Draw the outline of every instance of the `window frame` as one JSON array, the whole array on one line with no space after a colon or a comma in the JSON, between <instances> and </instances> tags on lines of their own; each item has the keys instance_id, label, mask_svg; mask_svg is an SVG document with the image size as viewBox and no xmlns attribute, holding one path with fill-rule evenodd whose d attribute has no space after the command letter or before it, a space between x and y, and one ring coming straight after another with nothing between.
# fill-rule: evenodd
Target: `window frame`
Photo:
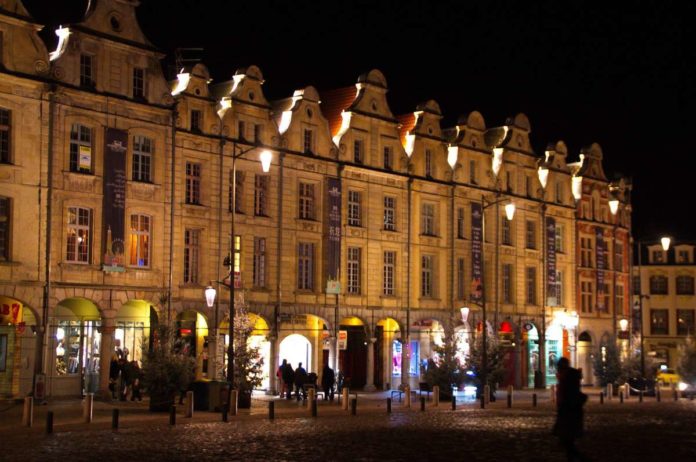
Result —
<instances>
[{"instance_id":1,"label":"window frame","mask_svg":"<svg viewBox=\"0 0 696 462\"><path fill-rule=\"evenodd\" d=\"M92 127L78 122L71 124L69 136L69 170L74 173L93 174L94 168L94 159L95 155L94 142L94 131ZM86 168L80 167L80 151L83 146L89 148L90 158L90 167Z\"/></svg>"},{"instance_id":2,"label":"window frame","mask_svg":"<svg viewBox=\"0 0 696 462\"><path fill-rule=\"evenodd\" d=\"M347 194L348 206L347 223L349 226L360 227L362 226L362 222L361 218L362 214L362 195L360 191L349 189Z\"/></svg>"},{"instance_id":3,"label":"window frame","mask_svg":"<svg viewBox=\"0 0 696 462\"><path fill-rule=\"evenodd\" d=\"M132 170L131 175L132 181L147 183L152 183L152 163L154 152L154 140L144 135L136 135L133 137L132 160Z\"/></svg>"},{"instance_id":4,"label":"window frame","mask_svg":"<svg viewBox=\"0 0 696 462\"><path fill-rule=\"evenodd\" d=\"M396 231L396 197L388 195L385 195L383 201L383 229L386 231Z\"/></svg>"},{"instance_id":5,"label":"window frame","mask_svg":"<svg viewBox=\"0 0 696 462\"><path fill-rule=\"evenodd\" d=\"M316 192L315 183L304 181L300 181L298 187L298 218L304 220L308 220L312 221L316 220Z\"/></svg>"},{"instance_id":6,"label":"window frame","mask_svg":"<svg viewBox=\"0 0 696 462\"><path fill-rule=\"evenodd\" d=\"M347 249L347 273L347 286L346 290L349 295L361 295L361 264L362 250L360 247L350 246Z\"/></svg>"},{"instance_id":7,"label":"window frame","mask_svg":"<svg viewBox=\"0 0 696 462\"><path fill-rule=\"evenodd\" d=\"M130 219L129 242L129 267L138 268L149 268L151 263L152 221L152 216L139 213L130 213ZM143 260L143 264L140 264L141 258L141 249L144 249L145 256ZM136 263L133 263L134 252L133 251L133 246L136 248L135 253ZM134 218L136 218L136 229L134 229Z\"/></svg>"},{"instance_id":8,"label":"window frame","mask_svg":"<svg viewBox=\"0 0 696 462\"><path fill-rule=\"evenodd\" d=\"M202 168L202 163L187 161L185 168L186 177L185 192L185 203L188 205L201 205Z\"/></svg>"},{"instance_id":9,"label":"window frame","mask_svg":"<svg viewBox=\"0 0 696 462\"><path fill-rule=\"evenodd\" d=\"M198 284L199 280L200 266L200 255L201 251L200 247L201 237L201 229L187 228L184 232L183 267L182 269L183 275L183 284Z\"/></svg>"},{"instance_id":10,"label":"window frame","mask_svg":"<svg viewBox=\"0 0 696 462\"><path fill-rule=\"evenodd\" d=\"M75 264L90 264L92 257L91 246L93 219L93 210L87 207L75 206L68 206L66 212L67 212L66 247L65 262ZM87 223L81 223L82 220L86 215ZM74 215L76 222L70 221ZM71 243L74 235L75 243Z\"/></svg>"},{"instance_id":11,"label":"window frame","mask_svg":"<svg viewBox=\"0 0 696 462\"><path fill-rule=\"evenodd\" d=\"M12 140L12 110L0 106L0 164L11 164L13 159L12 152L13 145Z\"/></svg>"}]
</instances>

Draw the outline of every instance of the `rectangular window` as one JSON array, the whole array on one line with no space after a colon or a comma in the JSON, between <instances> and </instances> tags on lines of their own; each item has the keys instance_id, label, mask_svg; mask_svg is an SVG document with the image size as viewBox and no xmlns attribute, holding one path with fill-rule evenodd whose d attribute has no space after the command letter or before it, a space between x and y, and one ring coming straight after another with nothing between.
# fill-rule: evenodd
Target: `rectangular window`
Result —
<instances>
[{"instance_id":1,"label":"rectangular window","mask_svg":"<svg viewBox=\"0 0 696 462\"><path fill-rule=\"evenodd\" d=\"M526 249L536 249L536 223L531 220L526 220Z\"/></svg>"},{"instance_id":2,"label":"rectangular window","mask_svg":"<svg viewBox=\"0 0 696 462\"><path fill-rule=\"evenodd\" d=\"M593 267L593 261L592 242L591 238L587 237L581 237L581 266L590 268Z\"/></svg>"},{"instance_id":3,"label":"rectangular window","mask_svg":"<svg viewBox=\"0 0 696 462\"><path fill-rule=\"evenodd\" d=\"M11 152L10 148L11 136L11 112L8 110L0 108L0 163L11 163Z\"/></svg>"},{"instance_id":4,"label":"rectangular window","mask_svg":"<svg viewBox=\"0 0 696 462\"><path fill-rule=\"evenodd\" d=\"M364 161L364 144L363 140L357 139L355 140L354 141L354 162L358 164L362 164Z\"/></svg>"},{"instance_id":5,"label":"rectangular window","mask_svg":"<svg viewBox=\"0 0 696 462\"><path fill-rule=\"evenodd\" d=\"M426 177L432 177L433 175L433 163L432 154L431 150L427 149L425 151L425 172L424 172Z\"/></svg>"},{"instance_id":6,"label":"rectangular window","mask_svg":"<svg viewBox=\"0 0 696 462\"><path fill-rule=\"evenodd\" d=\"M513 304L513 296L512 292L513 282L512 276L513 266L512 264L502 264L502 302L506 304Z\"/></svg>"},{"instance_id":7,"label":"rectangular window","mask_svg":"<svg viewBox=\"0 0 696 462\"><path fill-rule=\"evenodd\" d=\"M315 218L315 203L314 184L299 182L299 219L314 220Z\"/></svg>"},{"instance_id":8,"label":"rectangular window","mask_svg":"<svg viewBox=\"0 0 696 462\"><path fill-rule=\"evenodd\" d=\"M244 140L246 140L246 126L245 121L239 120L238 123L238 135L239 139Z\"/></svg>"},{"instance_id":9,"label":"rectangular window","mask_svg":"<svg viewBox=\"0 0 696 462\"><path fill-rule=\"evenodd\" d=\"M461 239L465 239L465 211L463 207L459 207L457 210L457 238Z\"/></svg>"},{"instance_id":10,"label":"rectangular window","mask_svg":"<svg viewBox=\"0 0 696 462\"><path fill-rule=\"evenodd\" d=\"M555 200L557 203L562 204L563 202L563 186L562 182L559 181L555 183Z\"/></svg>"},{"instance_id":11,"label":"rectangular window","mask_svg":"<svg viewBox=\"0 0 696 462\"><path fill-rule=\"evenodd\" d=\"M314 243L301 243L298 244L298 290L313 290L314 286Z\"/></svg>"},{"instance_id":12,"label":"rectangular window","mask_svg":"<svg viewBox=\"0 0 696 462\"><path fill-rule=\"evenodd\" d=\"M139 267L149 267L150 259L149 261L150 252L149 245L151 241L151 221L150 216L134 214L130 218L130 250L129 265Z\"/></svg>"},{"instance_id":13,"label":"rectangular window","mask_svg":"<svg viewBox=\"0 0 696 462\"><path fill-rule=\"evenodd\" d=\"M664 258L663 251L661 250L653 250L652 253L652 263L662 263L664 262Z\"/></svg>"},{"instance_id":14,"label":"rectangular window","mask_svg":"<svg viewBox=\"0 0 696 462\"><path fill-rule=\"evenodd\" d=\"M556 282L555 286L556 292L556 298L557 306L564 306L563 300L564 292L563 274L562 271L557 271L556 276Z\"/></svg>"},{"instance_id":15,"label":"rectangular window","mask_svg":"<svg viewBox=\"0 0 696 462\"><path fill-rule=\"evenodd\" d=\"M677 295L694 295L694 277L687 275L681 275L676 277L676 287Z\"/></svg>"},{"instance_id":16,"label":"rectangular window","mask_svg":"<svg viewBox=\"0 0 696 462\"><path fill-rule=\"evenodd\" d=\"M256 237L254 239L254 249L253 272L253 287L262 288L266 287L266 238Z\"/></svg>"},{"instance_id":17,"label":"rectangular window","mask_svg":"<svg viewBox=\"0 0 696 462\"><path fill-rule=\"evenodd\" d=\"M263 144L263 125L259 124L255 124L254 127L254 142L257 144Z\"/></svg>"},{"instance_id":18,"label":"rectangular window","mask_svg":"<svg viewBox=\"0 0 696 462\"><path fill-rule=\"evenodd\" d=\"M650 294L655 295L668 295L668 277L659 275L655 275L650 277Z\"/></svg>"},{"instance_id":19,"label":"rectangular window","mask_svg":"<svg viewBox=\"0 0 696 462\"><path fill-rule=\"evenodd\" d=\"M668 310L666 309L650 309L650 327L651 335L668 335L669 331Z\"/></svg>"},{"instance_id":20,"label":"rectangular window","mask_svg":"<svg viewBox=\"0 0 696 462\"><path fill-rule=\"evenodd\" d=\"M678 263L689 263L689 252L685 250L679 250L678 253L678 258L677 256Z\"/></svg>"},{"instance_id":21,"label":"rectangular window","mask_svg":"<svg viewBox=\"0 0 696 462\"><path fill-rule=\"evenodd\" d=\"M202 128L202 112L199 110L190 110L190 130L193 132L201 132Z\"/></svg>"},{"instance_id":22,"label":"rectangular window","mask_svg":"<svg viewBox=\"0 0 696 462\"><path fill-rule=\"evenodd\" d=\"M558 253L564 253L564 229L563 225L556 223L555 232L555 251Z\"/></svg>"},{"instance_id":23,"label":"rectangular window","mask_svg":"<svg viewBox=\"0 0 696 462\"><path fill-rule=\"evenodd\" d=\"M144 99L145 95L145 70L142 68L137 68L137 67L133 69L133 99Z\"/></svg>"},{"instance_id":24,"label":"rectangular window","mask_svg":"<svg viewBox=\"0 0 696 462\"><path fill-rule=\"evenodd\" d=\"M78 124L71 125L70 140L70 171L88 173L92 171L92 153L93 149L92 142L92 128Z\"/></svg>"},{"instance_id":25,"label":"rectangular window","mask_svg":"<svg viewBox=\"0 0 696 462\"><path fill-rule=\"evenodd\" d=\"M433 297L433 281L434 257L430 255L422 255L421 258L421 297Z\"/></svg>"},{"instance_id":26,"label":"rectangular window","mask_svg":"<svg viewBox=\"0 0 696 462\"><path fill-rule=\"evenodd\" d=\"M526 304L531 305L537 305L536 288L536 267L526 267Z\"/></svg>"},{"instance_id":27,"label":"rectangular window","mask_svg":"<svg viewBox=\"0 0 696 462\"><path fill-rule=\"evenodd\" d=\"M359 191L349 190L348 193L348 226L361 226L361 194Z\"/></svg>"},{"instance_id":28,"label":"rectangular window","mask_svg":"<svg viewBox=\"0 0 696 462\"><path fill-rule=\"evenodd\" d=\"M198 264L199 260L199 251L200 231L196 230L186 229L184 235L184 283L193 284L198 282L198 272L199 268Z\"/></svg>"},{"instance_id":29,"label":"rectangular window","mask_svg":"<svg viewBox=\"0 0 696 462\"><path fill-rule=\"evenodd\" d=\"M384 196L384 229L390 231L395 231L396 227L396 198L389 196Z\"/></svg>"},{"instance_id":30,"label":"rectangular window","mask_svg":"<svg viewBox=\"0 0 696 462\"><path fill-rule=\"evenodd\" d=\"M508 193L512 193L513 191L513 176L511 172L506 172L506 189Z\"/></svg>"},{"instance_id":31,"label":"rectangular window","mask_svg":"<svg viewBox=\"0 0 696 462\"><path fill-rule=\"evenodd\" d=\"M314 152L314 134L312 129L305 128L303 132L303 149L305 153L310 153Z\"/></svg>"},{"instance_id":32,"label":"rectangular window","mask_svg":"<svg viewBox=\"0 0 696 462\"><path fill-rule=\"evenodd\" d=\"M200 204L201 196L200 198L201 175L201 165L196 163L186 162L186 179L185 200L186 204Z\"/></svg>"},{"instance_id":33,"label":"rectangular window","mask_svg":"<svg viewBox=\"0 0 696 462\"><path fill-rule=\"evenodd\" d=\"M255 174L254 191L254 212L255 216L268 216L268 204L269 182L269 175Z\"/></svg>"},{"instance_id":34,"label":"rectangular window","mask_svg":"<svg viewBox=\"0 0 696 462\"><path fill-rule=\"evenodd\" d=\"M527 196L530 197L532 196L532 182L530 176L526 175L525 178L525 191Z\"/></svg>"},{"instance_id":35,"label":"rectangular window","mask_svg":"<svg viewBox=\"0 0 696 462\"><path fill-rule=\"evenodd\" d=\"M350 294L360 294L361 292L361 249L356 247L348 247L347 258L347 276L348 282L347 292Z\"/></svg>"},{"instance_id":36,"label":"rectangular window","mask_svg":"<svg viewBox=\"0 0 696 462\"><path fill-rule=\"evenodd\" d=\"M95 85L94 79L93 58L91 55L81 54L80 57L80 86L93 88Z\"/></svg>"},{"instance_id":37,"label":"rectangular window","mask_svg":"<svg viewBox=\"0 0 696 462\"><path fill-rule=\"evenodd\" d=\"M477 183L477 174L476 161L474 160L470 160L469 165L469 181L471 184L476 185Z\"/></svg>"},{"instance_id":38,"label":"rectangular window","mask_svg":"<svg viewBox=\"0 0 696 462\"><path fill-rule=\"evenodd\" d=\"M421 209L421 232L423 235L434 236L435 234L435 205L428 203L423 203Z\"/></svg>"},{"instance_id":39,"label":"rectangular window","mask_svg":"<svg viewBox=\"0 0 696 462\"><path fill-rule=\"evenodd\" d=\"M153 142L150 138L143 136L135 136L133 140L132 176L133 181L146 182L151 182L151 171L153 148Z\"/></svg>"},{"instance_id":40,"label":"rectangular window","mask_svg":"<svg viewBox=\"0 0 696 462\"><path fill-rule=\"evenodd\" d=\"M615 290L615 302L616 304L615 308L615 312L619 315L620 315L624 312L623 308L624 300L624 289L623 285L616 285Z\"/></svg>"},{"instance_id":41,"label":"rectangular window","mask_svg":"<svg viewBox=\"0 0 696 462\"><path fill-rule=\"evenodd\" d=\"M465 262L464 258L457 258L457 300L465 300L465 287L466 283L465 278Z\"/></svg>"},{"instance_id":42,"label":"rectangular window","mask_svg":"<svg viewBox=\"0 0 696 462\"><path fill-rule=\"evenodd\" d=\"M588 281L581 281L581 308L582 312L591 313L593 310L593 283Z\"/></svg>"},{"instance_id":43,"label":"rectangular window","mask_svg":"<svg viewBox=\"0 0 696 462\"><path fill-rule=\"evenodd\" d=\"M383 150L383 154L384 168L387 170L392 170L393 168L393 148L390 146L385 146Z\"/></svg>"},{"instance_id":44,"label":"rectangular window","mask_svg":"<svg viewBox=\"0 0 696 462\"><path fill-rule=\"evenodd\" d=\"M67 250L66 261L74 263L90 263L90 252L91 210L86 208L78 207L68 207L67 234Z\"/></svg>"},{"instance_id":45,"label":"rectangular window","mask_svg":"<svg viewBox=\"0 0 696 462\"><path fill-rule=\"evenodd\" d=\"M384 258L383 277L383 295L389 296L393 296L395 293L395 275L396 255L396 251L384 251L383 258Z\"/></svg>"},{"instance_id":46,"label":"rectangular window","mask_svg":"<svg viewBox=\"0 0 696 462\"><path fill-rule=\"evenodd\" d=\"M0 261L10 261L11 228L11 201L9 198L0 196Z\"/></svg>"},{"instance_id":47,"label":"rectangular window","mask_svg":"<svg viewBox=\"0 0 696 462\"><path fill-rule=\"evenodd\" d=\"M690 336L694 334L695 322L695 311L692 309L677 309L677 335L686 335Z\"/></svg>"},{"instance_id":48,"label":"rectangular window","mask_svg":"<svg viewBox=\"0 0 696 462\"><path fill-rule=\"evenodd\" d=\"M235 207L235 213L244 214L244 209L243 204L244 200L243 191L244 187L245 173L239 170L235 170L234 179L232 174L232 170L230 170L229 175L230 181L228 191L228 211L232 212L232 204L234 201Z\"/></svg>"},{"instance_id":49,"label":"rectangular window","mask_svg":"<svg viewBox=\"0 0 696 462\"><path fill-rule=\"evenodd\" d=\"M504 217L500 219L502 226L502 245L512 245L512 235L511 222Z\"/></svg>"},{"instance_id":50,"label":"rectangular window","mask_svg":"<svg viewBox=\"0 0 696 462\"><path fill-rule=\"evenodd\" d=\"M623 271L623 244L618 242L616 242L614 247L615 251L615 255L614 268L617 271Z\"/></svg>"},{"instance_id":51,"label":"rectangular window","mask_svg":"<svg viewBox=\"0 0 696 462\"><path fill-rule=\"evenodd\" d=\"M640 276L636 275L632 277L633 283L633 295L640 295L641 291L640 282L641 284Z\"/></svg>"}]
</instances>

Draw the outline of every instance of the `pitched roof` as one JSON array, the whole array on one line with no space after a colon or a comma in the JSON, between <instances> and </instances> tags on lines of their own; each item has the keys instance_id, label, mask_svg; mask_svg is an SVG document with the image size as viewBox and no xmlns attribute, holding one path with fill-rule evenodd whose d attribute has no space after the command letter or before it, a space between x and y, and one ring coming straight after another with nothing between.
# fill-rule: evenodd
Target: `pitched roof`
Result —
<instances>
[{"instance_id":1,"label":"pitched roof","mask_svg":"<svg viewBox=\"0 0 696 462\"><path fill-rule=\"evenodd\" d=\"M355 86L350 86L337 89L320 91L321 106L321 110L325 118L328 120L330 132L332 137L336 135L340 129L342 123L342 119L341 115L342 111L348 108L354 100L357 94L357 90Z\"/></svg>"}]
</instances>

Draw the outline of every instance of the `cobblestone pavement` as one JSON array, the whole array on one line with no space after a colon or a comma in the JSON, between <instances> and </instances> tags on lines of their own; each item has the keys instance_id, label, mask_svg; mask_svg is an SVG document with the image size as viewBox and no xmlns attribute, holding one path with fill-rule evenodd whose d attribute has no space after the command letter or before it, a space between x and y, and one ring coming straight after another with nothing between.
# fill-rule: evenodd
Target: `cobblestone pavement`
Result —
<instances>
[{"instance_id":1,"label":"cobblestone pavement","mask_svg":"<svg viewBox=\"0 0 696 462\"><path fill-rule=\"evenodd\" d=\"M474 403L460 405L455 412L444 402L437 409L429 403L424 413L416 402L410 410L395 401L392 414L387 414L385 399L360 399L357 414L353 416L336 404L318 402L318 418L309 417L309 409L294 401L276 400L276 419L268 420L266 401L255 401L252 411L242 411L224 424L218 414L198 411L192 420L178 414L176 426L170 426L167 414L147 413L146 406L128 403L120 406L123 417L120 430L110 429L112 404L99 404L95 410L95 421L91 424L80 423L79 407L53 405L56 416L55 433L45 435L45 411L37 410L35 426L30 429L19 425L22 413L0 413L0 460L5 461L131 461L235 460L314 461L390 461L410 460L565 461L557 441L550 433L553 417L553 407L549 401L540 401L539 407L533 408L530 402L516 402L513 409L507 409L505 400L499 400L483 411ZM577 446L591 461L696 461L696 400L628 402L621 404L616 400L600 405L595 397L586 407L586 433Z\"/></svg>"}]
</instances>

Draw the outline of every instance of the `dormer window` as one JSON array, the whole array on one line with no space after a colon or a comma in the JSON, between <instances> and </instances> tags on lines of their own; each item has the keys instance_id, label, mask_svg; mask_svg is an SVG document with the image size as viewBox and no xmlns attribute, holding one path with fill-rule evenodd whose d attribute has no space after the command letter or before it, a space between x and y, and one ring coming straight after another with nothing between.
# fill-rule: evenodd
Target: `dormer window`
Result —
<instances>
[{"instance_id":1,"label":"dormer window","mask_svg":"<svg viewBox=\"0 0 696 462\"><path fill-rule=\"evenodd\" d=\"M313 147L314 137L313 129L305 128L303 132L303 152L307 153L311 153L314 151Z\"/></svg>"},{"instance_id":2,"label":"dormer window","mask_svg":"<svg viewBox=\"0 0 696 462\"><path fill-rule=\"evenodd\" d=\"M425 153L425 176L429 178L433 176L433 168L432 151L426 148Z\"/></svg>"},{"instance_id":3,"label":"dormer window","mask_svg":"<svg viewBox=\"0 0 696 462\"><path fill-rule=\"evenodd\" d=\"M689 253L688 250L680 250L678 251L677 262L680 263L690 263Z\"/></svg>"},{"instance_id":4,"label":"dormer window","mask_svg":"<svg viewBox=\"0 0 696 462\"><path fill-rule=\"evenodd\" d=\"M80 86L85 87L93 88L95 86L94 79L93 56L85 54L80 54Z\"/></svg>"},{"instance_id":5,"label":"dormer window","mask_svg":"<svg viewBox=\"0 0 696 462\"><path fill-rule=\"evenodd\" d=\"M393 168L393 150L391 146L385 146L383 151L384 159L384 168L387 170L392 170Z\"/></svg>"},{"instance_id":6,"label":"dormer window","mask_svg":"<svg viewBox=\"0 0 696 462\"><path fill-rule=\"evenodd\" d=\"M240 120L239 122L238 120L238 136L240 140L245 140L246 138L246 127L245 122Z\"/></svg>"},{"instance_id":7,"label":"dormer window","mask_svg":"<svg viewBox=\"0 0 696 462\"><path fill-rule=\"evenodd\" d=\"M362 164L364 161L364 153L363 155L364 148L364 144L363 140L357 139L355 140L354 141L354 162L358 164Z\"/></svg>"},{"instance_id":8,"label":"dormer window","mask_svg":"<svg viewBox=\"0 0 696 462\"><path fill-rule=\"evenodd\" d=\"M201 132L202 122L202 114L200 110L190 110L190 128L192 132Z\"/></svg>"},{"instance_id":9,"label":"dormer window","mask_svg":"<svg viewBox=\"0 0 696 462\"><path fill-rule=\"evenodd\" d=\"M133 88L133 99L145 99L145 70L142 68L137 68L137 67L133 69L133 82L132 80Z\"/></svg>"},{"instance_id":10,"label":"dormer window","mask_svg":"<svg viewBox=\"0 0 696 462\"><path fill-rule=\"evenodd\" d=\"M664 263L664 252L661 250L653 250L651 253L651 263Z\"/></svg>"}]
</instances>

